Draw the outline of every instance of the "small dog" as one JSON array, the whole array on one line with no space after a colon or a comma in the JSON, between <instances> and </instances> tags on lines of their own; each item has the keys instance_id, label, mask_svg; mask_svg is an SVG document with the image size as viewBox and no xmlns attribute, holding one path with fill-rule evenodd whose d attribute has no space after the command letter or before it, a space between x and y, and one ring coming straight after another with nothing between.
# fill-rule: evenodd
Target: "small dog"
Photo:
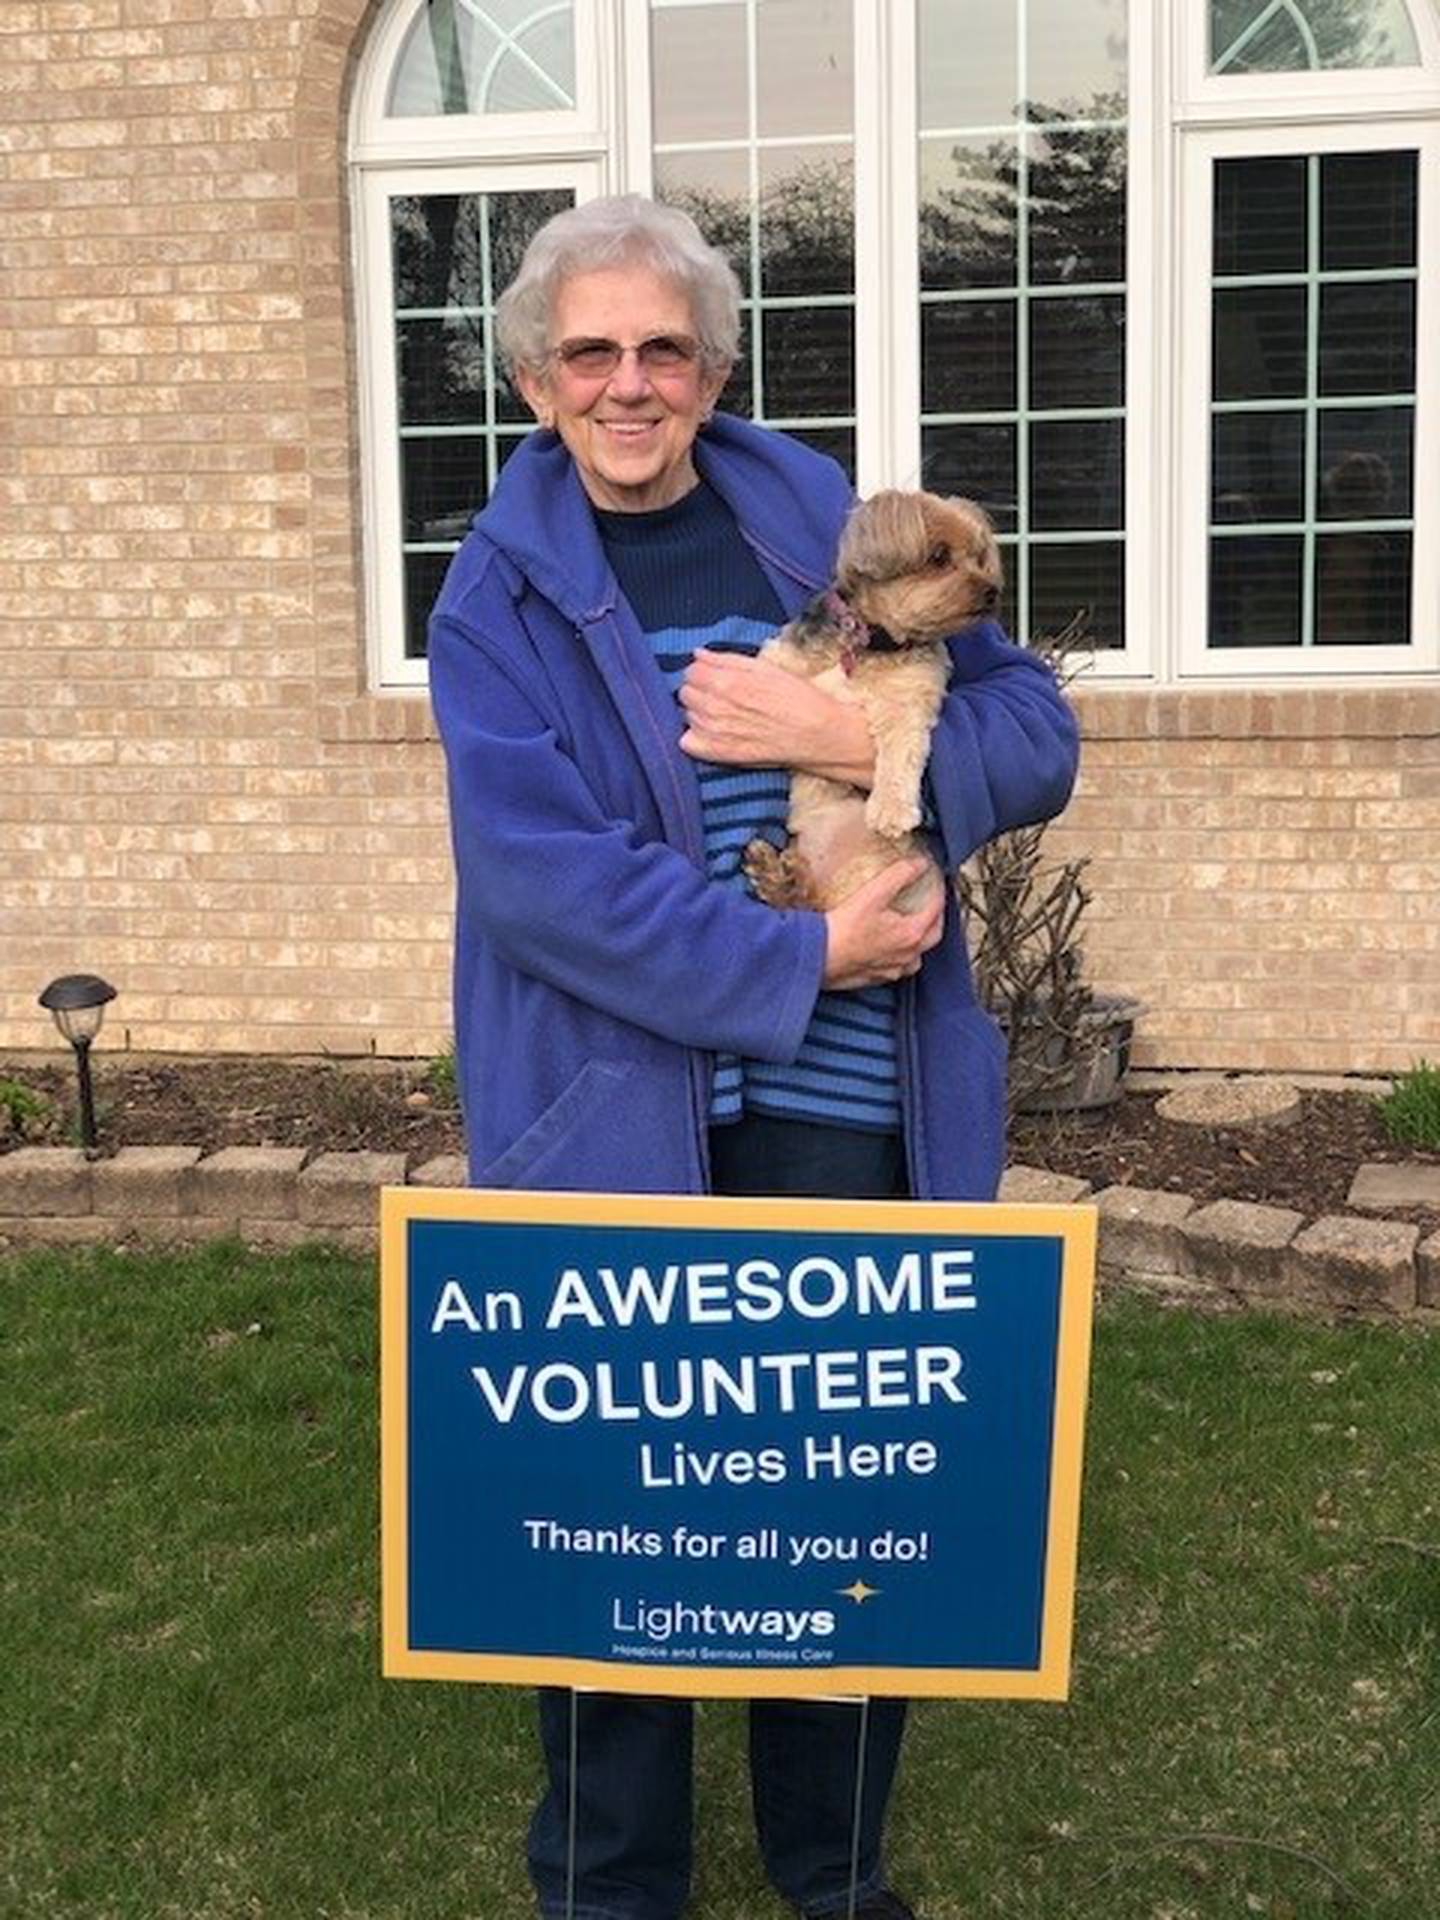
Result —
<instances>
[{"instance_id":1,"label":"small dog","mask_svg":"<svg viewBox=\"0 0 1440 1920\"><path fill-rule=\"evenodd\" d=\"M773 906L829 910L897 858L929 850L916 830L922 817L920 784L951 666L944 639L998 604L1003 574L993 529L985 512L967 500L889 490L856 507L840 540L835 584L765 645L761 656L863 709L875 743L875 774L870 793L802 770L792 773L787 845L780 850L757 838L746 849L743 866L756 897ZM902 910L914 910L942 877L932 858L931 867L897 898Z\"/></svg>"}]
</instances>

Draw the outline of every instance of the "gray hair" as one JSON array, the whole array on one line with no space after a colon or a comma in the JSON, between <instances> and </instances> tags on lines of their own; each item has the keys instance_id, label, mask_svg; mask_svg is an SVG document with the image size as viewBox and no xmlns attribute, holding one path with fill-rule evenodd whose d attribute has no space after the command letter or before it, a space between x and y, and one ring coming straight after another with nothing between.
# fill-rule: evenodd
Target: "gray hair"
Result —
<instances>
[{"instance_id":1,"label":"gray hair","mask_svg":"<svg viewBox=\"0 0 1440 1920\"><path fill-rule=\"evenodd\" d=\"M693 219L681 210L632 193L592 199L553 216L531 239L516 276L496 303L496 345L510 372L523 366L538 375L546 363L551 309L560 285L573 276L623 265L641 265L676 286L689 300L704 364L713 371L731 366L738 352L740 288L735 273L724 256L704 239Z\"/></svg>"}]
</instances>

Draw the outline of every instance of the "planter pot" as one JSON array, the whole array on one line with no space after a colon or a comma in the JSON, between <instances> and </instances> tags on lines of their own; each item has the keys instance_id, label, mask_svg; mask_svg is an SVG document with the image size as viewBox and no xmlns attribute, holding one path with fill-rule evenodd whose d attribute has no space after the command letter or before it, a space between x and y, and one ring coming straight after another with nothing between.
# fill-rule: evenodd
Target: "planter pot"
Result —
<instances>
[{"instance_id":1,"label":"planter pot","mask_svg":"<svg viewBox=\"0 0 1440 1920\"><path fill-rule=\"evenodd\" d=\"M1015 1111L1030 1113L1084 1111L1106 1107L1120 1097L1129 1060L1135 1020L1144 1009L1142 1003L1126 996L1097 994L1078 1022L1075 1038L1057 1033L1049 1038L1027 1077L1035 1084L1018 1088ZM1000 1023L1008 1031L1008 1021L1002 1013Z\"/></svg>"}]
</instances>

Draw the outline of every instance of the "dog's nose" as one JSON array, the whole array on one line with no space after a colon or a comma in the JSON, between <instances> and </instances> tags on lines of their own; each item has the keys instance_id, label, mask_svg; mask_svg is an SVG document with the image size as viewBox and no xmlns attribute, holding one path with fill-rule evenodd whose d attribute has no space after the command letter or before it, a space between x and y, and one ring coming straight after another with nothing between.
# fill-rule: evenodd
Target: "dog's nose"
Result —
<instances>
[{"instance_id":1,"label":"dog's nose","mask_svg":"<svg viewBox=\"0 0 1440 1920\"><path fill-rule=\"evenodd\" d=\"M981 606L983 611L992 613L999 604L1001 597L1001 589L997 586L991 585L984 590L981 597Z\"/></svg>"}]
</instances>

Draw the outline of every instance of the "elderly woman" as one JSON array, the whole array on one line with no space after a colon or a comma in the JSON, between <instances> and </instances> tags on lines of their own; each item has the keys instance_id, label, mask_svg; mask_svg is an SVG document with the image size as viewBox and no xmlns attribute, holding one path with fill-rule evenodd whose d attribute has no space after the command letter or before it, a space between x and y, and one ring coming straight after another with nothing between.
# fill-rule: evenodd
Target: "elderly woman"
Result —
<instances>
[{"instance_id":1,"label":"elderly woman","mask_svg":"<svg viewBox=\"0 0 1440 1920\"><path fill-rule=\"evenodd\" d=\"M625 195L559 214L533 240L496 316L500 348L540 427L515 452L453 565L431 616L432 693L448 762L458 893L455 993L457 1050L473 1183L550 1189L991 1198L1001 1168L1004 1064L1001 1038L976 1001L953 899L906 915L892 903L921 867L902 861L827 914L772 910L747 894L739 856L755 835L782 836L790 770L807 768L867 788L874 749L860 711L754 657L762 641L826 585L852 492L835 464L782 435L712 412L738 348L738 288L728 265L681 212ZM690 1707L684 1702L545 1693L540 1710L550 1786L531 1827L531 1869L543 1913L574 1912L578 1920L677 1920L687 1897L690 1855ZM753 1795L761 1848L772 1881L801 1914L849 1913L861 1920L907 1920L911 1910L884 1884L880 1837L900 1744L903 1703L877 1700L862 1719L847 1705L757 1701L750 1712ZM1075 725L1046 670L984 622L960 641L927 772L927 804L949 868L997 832L1054 813L1069 795L1077 757Z\"/></svg>"}]
</instances>

